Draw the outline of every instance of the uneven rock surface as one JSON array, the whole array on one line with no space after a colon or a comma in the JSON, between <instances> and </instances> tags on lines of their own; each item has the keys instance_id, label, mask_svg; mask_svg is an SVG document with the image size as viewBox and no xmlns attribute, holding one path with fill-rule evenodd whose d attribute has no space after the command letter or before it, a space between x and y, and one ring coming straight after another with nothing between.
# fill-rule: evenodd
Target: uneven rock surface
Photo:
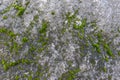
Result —
<instances>
[{"instance_id":1,"label":"uneven rock surface","mask_svg":"<svg viewBox=\"0 0 120 80\"><path fill-rule=\"evenodd\" d=\"M120 0L0 0L0 80L119 80L120 78Z\"/></svg>"}]
</instances>

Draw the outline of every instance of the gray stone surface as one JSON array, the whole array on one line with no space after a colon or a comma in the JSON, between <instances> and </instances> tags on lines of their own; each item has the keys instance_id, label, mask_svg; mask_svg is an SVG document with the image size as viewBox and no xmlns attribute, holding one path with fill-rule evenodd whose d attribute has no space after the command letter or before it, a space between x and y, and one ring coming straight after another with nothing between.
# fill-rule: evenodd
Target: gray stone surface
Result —
<instances>
[{"instance_id":1,"label":"gray stone surface","mask_svg":"<svg viewBox=\"0 0 120 80\"><path fill-rule=\"evenodd\" d=\"M120 78L120 59L117 55L115 59L110 58L109 62L102 63L101 58L94 54L95 55L94 57L90 48L86 49L85 53L90 53L82 57L78 54L81 53L81 46L79 45L79 40L77 37L71 36L74 34L70 33L73 29L72 26L68 28L68 20L66 20L66 15L69 11L71 16L74 15L75 11L78 10L77 17L78 21L76 22L78 25L81 24L81 20L85 18L87 18L87 22L95 21L96 19L98 31L102 29L106 36L107 34L107 39L105 38L108 42L112 39L113 44L111 46L113 53L116 54L120 49L120 44L119 46L120 38L120 1L118 0L1 0L0 3L0 28L4 27L11 30L15 33L21 34L19 35L21 36L17 36L16 41L18 44L22 44L21 39L22 41L23 36L27 36L30 40L31 38L31 42L32 43L23 45L23 47L20 51L19 56L11 55L5 46L1 48L1 46L3 46L4 41L0 40L0 55L2 55L6 57L0 57L0 61L4 58L8 59L8 61L16 61L17 59L26 58L26 53L29 53L30 44L34 45L37 49L38 49L41 44L36 42L38 41L37 40L40 35L37 30L42 27L42 21L44 20L49 22L49 28L48 26L45 38L46 37L50 39L48 46L47 44L47 49L42 51L41 53L36 52L32 52L37 56L33 56L29 55L27 58L32 60L36 60L37 63L35 63L28 65L21 65L23 64L18 65L24 69L18 70L17 66L11 68L7 71L4 71L2 66L0 63L0 80L13 80L16 75L19 75L20 79L21 80L27 80L29 79L22 76L26 75L30 76L30 71L32 74L33 80L35 79L36 75L33 75L38 71L44 74L40 77L37 78L40 80L58 80L59 77L64 73L74 68L78 68L82 70L76 75L78 76L74 79L77 80L108 80L111 78L111 80L119 80ZM25 6L26 8L24 12L23 15L19 16L16 15L17 11L14 7L7 8L13 3L17 4L21 4L24 8ZM103 64L107 69L108 67L107 72L100 71L96 70L100 68ZM95 29L93 28L89 27L85 29L89 33L85 35L87 35ZM94 66L89 62L93 59L95 59L96 63ZM65 26L66 30L65 34L62 34L61 31ZM42 70L39 70L38 67L40 65L43 67ZM2 13L7 9L7 10L3 15ZM37 14L37 20L34 19ZM43 70L47 70L48 68L50 69L46 72ZM27 2L30 2L27 6L26 5ZM3 16L7 16L6 20ZM9 41L9 38L4 39ZM4 47L5 51L2 51ZM81 42L85 43L83 42L85 41L80 41ZM112 76L112 77L108 77L108 76ZM68 79L64 79L62 80L66 80ZM103 54L104 56L104 51Z\"/></svg>"}]
</instances>

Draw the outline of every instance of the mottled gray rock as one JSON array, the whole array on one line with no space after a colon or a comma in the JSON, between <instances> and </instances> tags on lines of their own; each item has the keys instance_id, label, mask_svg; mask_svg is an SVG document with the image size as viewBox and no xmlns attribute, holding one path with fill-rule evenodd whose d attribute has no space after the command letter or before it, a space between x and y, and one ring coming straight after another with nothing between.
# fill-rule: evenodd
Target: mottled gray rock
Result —
<instances>
[{"instance_id":1,"label":"mottled gray rock","mask_svg":"<svg viewBox=\"0 0 120 80\"><path fill-rule=\"evenodd\" d=\"M112 48L112 52L116 55L118 53L116 52L120 50L120 31L117 30L120 29L120 1L118 0L1 0L0 3L0 28L4 27L13 31L15 33L20 35L16 37L15 42L22 46L22 49L19 50L19 55L15 55L10 53L7 49L7 47L5 47L6 51L3 55L3 46L1 49L1 43L5 40L8 41L9 43L10 38L5 36L5 38L3 41L1 37L0 42L0 55L2 54L4 57L0 57L0 60L4 59L2 58L8 59L8 62L12 61L14 62L21 58L30 59L31 61L34 60L34 62L29 65L26 64L24 65L21 64L18 66L13 67L11 67L8 71L4 71L3 68L2 64L0 64L0 80L13 80L16 75L19 75L20 79L21 80L28 80L28 77L32 76L34 80L37 76L38 78L38 79L45 80L45 79L50 80L58 80L62 75L64 73L75 68L77 68L81 69L81 72L77 73L76 76L75 80L103 80L107 80L108 78L112 80L119 80L120 78L120 69L119 64L120 66L120 59L117 55L115 59L109 58L111 59L107 62L102 63L104 62L103 61L96 53L92 53L93 51L91 50L90 41L88 40L88 44L90 44L89 48L83 43L87 43L87 42L86 38L82 40L77 37L79 36L77 33L78 31L74 29L72 25L75 23L77 25L81 25L82 23L82 19L87 18L87 23L94 21L96 21L97 27L93 28L88 24L88 27L84 29L86 30L85 38L88 37L88 35L92 35L95 43L99 40L95 39L94 34L97 34L97 31L103 30L103 35L105 35L105 39L109 42L110 40L114 40L112 42L113 44L109 47ZM41 53L37 52L38 49L41 48L42 43L38 42L37 42L39 38L42 34L39 33L41 28L44 21L50 22L49 23L46 33L46 36L42 36L45 38L44 39L43 41L47 41L46 38L50 39L49 40L47 46ZM69 13L71 14L68 16L73 16L74 14L78 9L78 13L74 16L78 17L74 20L74 18L73 17L70 27L68 26L69 22L70 21L66 19L66 15ZM19 9L15 8L13 4L21 5L25 10L22 15L20 13L19 17L17 14L19 14ZM30 41L28 43L24 44L22 42L23 37L27 37ZM105 68L104 69L105 72L101 71L99 71L99 69L101 70L101 67L107 67L107 72ZM94 66L90 63L95 59L95 64ZM96 32L91 34L91 32L94 32L95 28L99 28ZM83 52L82 48L82 45L85 45L85 49ZM105 53L104 50L102 56L106 57L105 56ZM42 75L39 78L37 74L37 70L39 75ZM33 51L31 53L30 50L32 46ZM33 47L37 48L36 49L35 52ZM37 68L41 65L41 69ZM24 76L28 76L25 79ZM18 67L21 69L19 70L18 71ZM25 4L30 3L27 5ZM83 55L84 57L80 56ZM64 30L65 27L65 32Z\"/></svg>"}]
</instances>

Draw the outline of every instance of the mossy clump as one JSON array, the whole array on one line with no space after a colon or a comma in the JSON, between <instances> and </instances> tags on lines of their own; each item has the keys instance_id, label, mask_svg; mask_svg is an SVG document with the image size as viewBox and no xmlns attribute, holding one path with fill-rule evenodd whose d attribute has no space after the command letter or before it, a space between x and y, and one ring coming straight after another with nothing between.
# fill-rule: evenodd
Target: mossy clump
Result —
<instances>
[{"instance_id":1,"label":"mossy clump","mask_svg":"<svg viewBox=\"0 0 120 80\"><path fill-rule=\"evenodd\" d=\"M1 28L0 29L0 34L5 34L12 38L16 37L18 35L16 34L12 31L4 27L3 27Z\"/></svg>"},{"instance_id":2,"label":"mossy clump","mask_svg":"<svg viewBox=\"0 0 120 80\"><path fill-rule=\"evenodd\" d=\"M23 37L22 40L23 43L25 43L29 41L30 40L26 37Z\"/></svg>"},{"instance_id":3,"label":"mossy clump","mask_svg":"<svg viewBox=\"0 0 120 80\"><path fill-rule=\"evenodd\" d=\"M3 19L7 19L9 17L7 16L3 16Z\"/></svg>"},{"instance_id":4,"label":"mossy clump","mask_svg":"<svg viewBox=\"0 0 120 80\"><path fill-rule=\"evenodd\" d=\"M13 6L17 11L16 15L18 16L22 16L24 13L26 8L22 6L16 5L18 4L14 4Z\"/></svg>"},{"instance_id":5,"label":"mossy clump","mask_svg":"<svg viewBox=\"0 0 120 80\"><path fill-rule=\"evenodd\" d=\"M101 52L100 47L100 45L96 43L92 44L92 45L96 50L99 54Z\"/></svg>"},{"instance_id":6,"label":"mossy clump","mask_svg":"<svg viewBox=\"0 0 120 80\"><path fill-rule=\"evenodd\" d=\"M32 62L30 60L26 59L20 59L14 62L7 62L7 61L3 59L1 62L3 66L4 71L6 71L10 68L14 66L17 66L19 64L30 64Z\"/></svg>"}]
</instances>

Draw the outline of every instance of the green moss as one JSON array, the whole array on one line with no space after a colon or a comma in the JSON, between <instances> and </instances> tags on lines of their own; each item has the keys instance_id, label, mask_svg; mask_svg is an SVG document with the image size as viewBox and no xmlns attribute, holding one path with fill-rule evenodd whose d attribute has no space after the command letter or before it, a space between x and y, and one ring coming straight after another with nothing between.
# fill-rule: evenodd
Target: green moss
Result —
<instances>
[{"instance_id":1,"label":"green moss","mask_svg":"<svg viewBox=\"0 0 120 80\"><path fill-rule=\"evenodd\" d=\"M103 67L103 71L106 72L107 72L107 68L105 67Z\"/></svg>"},{"instance_id":2,"label":"green moss","mask_svg":"<svg viewBox=\"0 0 120 80\"><path fill-rule=\"evenodd\" d=\"M12 31L8 29L4 28L0 28L0 32L1 34L5 34L7 36L6 40L8 37L9 41L5 40L4 46L6 46L8 50L12 53L18 53L18 52L21 47L15 40L17 35L18 34L16 34ZM3 37L3 39L4 39L4 38Z\"/></svg>"},{"instance_id":3,"label":"green moss","mask_svg":"<svg viewBox=\"0 0 120 80\"><path fill-rule=\"evenodd\" d=\"M27 59L21 59L17 62L24 64L29 64L33 62Z\"/></svg>"},{"instance_id":4,"label":"green moss","mask_svg":"<svg viewBox=\"0 0 120 80\"><path fill-rule=\"evenodd\" d=\"M4 71L7 71L9 68L10 67L6 64L4 64L3 67Z\"/></svg>"},{"instance_id":5,"label":"green moss","mask_svg":"<svg viewBox=\"0 0 120 80\"><path fill-rule=\"evenodd\" d=\"M32 76L30 76L32 75L28 76L28 80L33 80Z\"/></svg>"},{"instance_id":6,"label":"green moss","mask_svg":"<svg viewBox=\"0 0 120 80\"><path fill-rule=\"evenodd\" d=\"M108 56L104 56L106 57L104 58L107 63L109 60Z\"/></svg>"},{"instance_id":7,"label":"green moss","mask_svg":"<svg viewBox=\"0 0 120 80\"><path fill-rule=\"evenodd\" d=\"M16 16L17 15L18 16L22 16L23 15L26 8L22 6L20 6L14 3L13 5L13 3L6 8L6 9L1 12L1 14L3 14L7 12L13 7L17 10ZM4 18L6 18L5 16ZM27 4L28 6L28 3Z\"/></svg>"},{"instance_id":8,"label":"green moss","mask_svg":"<svg viewBox=\"0 0 120 80\"><path fill-rule=\"evenodd\" d=\"M76 16L70 16L71 14L69 11L66 15L66 18L68 22L68 25L70 25L72 21L72 19Z\"/></svg>"},{"instance_id":9,"label":"green moss","mask_svg":"<svg viewBox=\"0 0 120 80\"><path fill-rule=\"evenodd\" d=\"M43 20L42 22L42 26L39 31L40 34L42 34L46 33L47 29L47 28L49 24L47 21Z\"/></svg>"},{"instance_id":10,"label":"green moss","mask_svg":"<svg viewBox=\"0 0 120 80\"><path fill-rule=\"evenodd\" d=\"M29 50L30 52L34 52L36 50L35 46L31 45Z\"/></svg>"},{"instance_id":11,"label":"green moss","mask_svg":"<svg viewBox=\"0 0 120 80\"><path fill-rule=\"evenodd\" d=\"M7 71L8 69L8 65L6 63L8 62L3 59L1 62L3 66L4 71Z\"/></svg>"},{"instance_id":12,"label":"green moss","mask_svg":"<svg viewBox=\"0 0 120 80\"><path fill-rule=\"evenodd\" d=\"M22 64L30 64L32 62L26 59L20 59L14 62L8 62L10 63L6 62L8 61L2 60L3 69L6 71L10 68L15 66L21 63Z\"/></svg>"},{"instance_id":13,"label":"green moss","mask_svg":"<svg viewBox=\"0 0 120 80\"><path fill-rule=\"evenodd\" d=\"M25 10L24 6L23 8L22 6L19 11L18 11L16 15L19 16L23 15Z\"/></svg>"},{"instance_id":14,"label":"green moss","mask_svg":"<svg viewBox=\"0 0 120 80\"><path fill-rule=\"evenodd\" d=\"M69 61L66 63L70 66L72 66L73 62L74 61Z\"/></svg>"},{"instance_id":15,"label":"green moss","mask_svg":"<svg viewBox=\"0 0 120 80\"><path fill-rule=\"evenodd\" d=\"M8 16L4 16L1 18L6 19L8 18Z\"/></svg>"},{"instance_id":16,"label":"green moss","mask_svg":"<svg viewBox=\"0 0 120 80\"><path fill-rule=\"evenodd\" d=\"M65 79L70 80L74 80L76 78L76 74L81 70L79 69L73 69L75 70L70 70L67 72L62 74L62 76L57 80L67 80Z\"/></svg>"},{"instance_id":17,"label":"green moss","mask_svg":"<svg viewBox=\"0 0 120 80\"><path fill-rule=\"evenodd\" d=\"M47 42L42 42L42 43L43 48L46 44L47 46Z\"/></svg>"},{"instance_id":18,"label":"green moss","mask_svg":"<svg viewBox=\"0 0 120 80\"><path fill-rule=\"evenodd\" d=\"M76 20L76 15L78 12L78 11L77 9L74 13L74 14L71 15L71 13L69 11L66 15L66 20L68 21L68 25L70 28L71 23L74 22L75 18Z\"/></svg>"},{"instance_id":19,"label":"green moss","mask_svg":"<svg viewBox=\"0 0 120 80\"><path fill-rule=\"evenodd\" d=\"M1 62L3 65L6 64L6 62L3 58Z\"/></svg>"},{"instance_id":20,"label":"green moss","mask_svg":"<svg viewBox=\"0 0 120 80\"><path fill-rule=\"evenodd\" d=\"M101 32L101 31L98 32L94 35L97 36L98 41L101 42L103 38L103 36Z\"/></svg>"},{"instance_id":21,"label":"green moss","mask_svg":"<svg viewBox=\"0 0 120 80\"><path fill-rule=\"evenodd\" d=\"M93 65L97 64L96 63L94 59L90 59L90 63Z\"/></svg>"},{"instance_id":22,"label":"green moss","mask_svg":"<svg viewBox=\"0 0 120 80\"><path fill-rule=\"evenodd\" d=\"M120 51L118 51L118 55L120 56Z\"/></svg>"},{"instance_id":23,"label":"green moss","mask_svg":"<svg viewBox=\"0 0 120 80\"><path fill-rule=\"evenodd\" d=\"M38 21L39 17L39 15L35 15L34 17L34 21Z\"/></svg>"},{"instance_id":24,"label":"green moss","mask_svg":"<svg viewBox=\"0 0 120 80\"><path fill-rule=\"evenodd\" d=\"M44 42L44 40L45 40L43 36L40 36L38 42Z\"/></svg>"},{"instance_id":25,"label":"green moss","mask_svg":"<svg viewBox=\"0 0 120 80\"><path fill-rule=\"evenodd\" d=\"M87 24L87 19L84 19L82 20L80 25L74 24L73 28L79 30L81 30L82 31Z\"/></svg>"},{"instance_id":26,"label":"green moss","mask_svg":"<svg viewBox=\"0 0 120 80\"><path fill-rule=\"evenodd\" d=\"M25 43L29 41L27 37L23 37L22 42Z\"/></svg>"},{"instance_id":27,"label":"green moss","mask_svg":"<svg viewBox=\"0 0 120 80\"><path fill-rule=\"evenodd\" d=\"M15 80L19 80L20 76L16 75L15 78Z\"/></svg>"},{"instance_id":28,"label":"green moss","mask_svg":"<svg viewBox=\"0 0 120 80\"><path fill-rule=\"evenodd\" d=\"M107 53L109 56L113 56L113 54L110 48L108 50L107 48Z\"/></svg>"},{"instance_id":29,"label":"green moss","mask_svg":"<svg viewBox=\"0 0 120 80\"><path fill-rule=\"evenodd\" d=\"M22 6L16 5L18 4L14 4L13 6L17 11L16 15L18 16L22 16L24 13L26 8Z\"/></svg>"},{"instance_id":30,"label":"green moss","mask_svg":"<svg viewBox=\"0 0 120 80\"><path fill-rule=\"evenodd\" d=\"M108 44L104 44L104 47L106 51L107 55L112 56L113 56L113 54Z\"/></svg>"},{"instance_id":31,"label":"green moss","mask_svg":"<svg viewBox=\"0 0 120 80\"><path fill-rule=\"evenodd\" d=\"M100 45L96 43L92 44L92 45L96 50L99 54L101 52L100 47Z\"/></svg>"},{"instance_id":32,"label":"green moss","mask_svg":"<svg viewBox=\"0 0 120 80\"><path fill-rule=\"evenodd\" d=\"M0 28L0 33L7 33L8 30L5 28Z\"/></svg>"}]
</instances>

